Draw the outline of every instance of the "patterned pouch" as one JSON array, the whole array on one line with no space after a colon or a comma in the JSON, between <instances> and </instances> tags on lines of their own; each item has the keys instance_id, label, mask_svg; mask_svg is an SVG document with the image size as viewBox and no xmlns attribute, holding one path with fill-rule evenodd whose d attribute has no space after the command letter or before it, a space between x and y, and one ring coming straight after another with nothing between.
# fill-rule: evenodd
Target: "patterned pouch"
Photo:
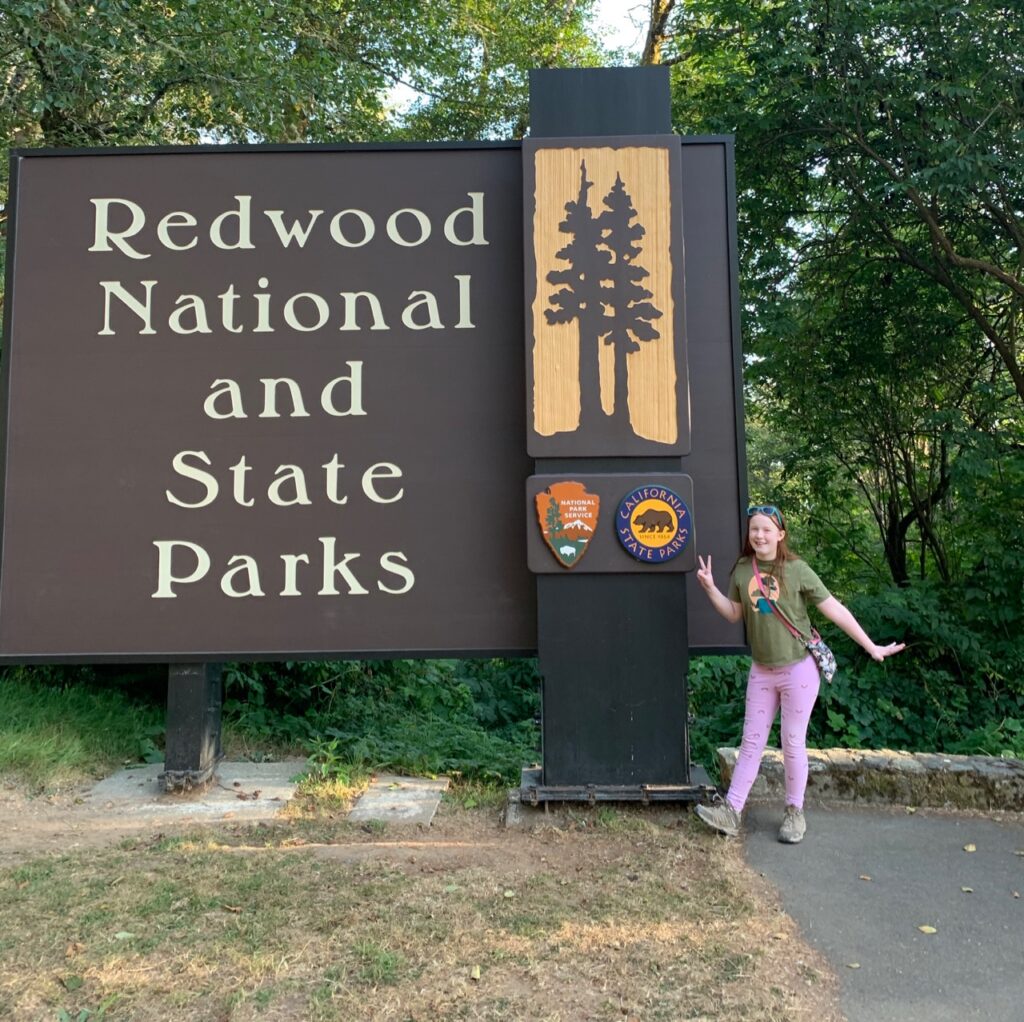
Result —
<instances>
[{"instance_id":1,"label":"patterned pouch","mask_svg":"<svg viewBox=\"0 0 1024 1022\"><path fill-rule=\"evenodd\" d=\"M821 676L826 683L831 683L837 670L837 664L834 654L821 637L816 629L812 628L810 640L804 640L807 649L816 662Z\"/></svg>"}]
</instances>

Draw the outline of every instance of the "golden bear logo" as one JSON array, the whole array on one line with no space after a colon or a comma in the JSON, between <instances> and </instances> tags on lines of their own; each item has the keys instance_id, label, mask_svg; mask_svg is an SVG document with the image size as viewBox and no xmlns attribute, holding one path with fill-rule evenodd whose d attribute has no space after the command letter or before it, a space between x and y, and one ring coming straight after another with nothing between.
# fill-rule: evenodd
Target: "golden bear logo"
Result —
<instances>
[{"instance_id":1,"label":"golden bear logo","mask_svg":"<svg viewBox=\"0 0 1024 1022\"><path fill-rule=\"evenodd\" d=\"M639 487L626 496L620 504L616 518L616 529L619 539L625 550L638 560L653 563L663 563L675 557L685 549L692 533L690 513L684 501L674 492L664 487L651 485Z\"/></svg>"}]
</instances>

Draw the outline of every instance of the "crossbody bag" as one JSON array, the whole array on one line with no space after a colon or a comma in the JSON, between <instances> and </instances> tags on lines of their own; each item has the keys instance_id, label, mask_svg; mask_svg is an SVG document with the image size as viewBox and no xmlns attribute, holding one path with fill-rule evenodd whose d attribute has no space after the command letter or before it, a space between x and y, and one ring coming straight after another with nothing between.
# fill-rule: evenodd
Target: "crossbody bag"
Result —
<instances>
[{"instance_id":1,"label":"crossbody bag","mask_svg":"<svg viewBox=\"0 0 1024 1022\"><path fill-rule=\"evenodd\" d=\"M760 591L772 611L796 639L802 643L816 662L820 675L826 683L831 683L837 670L837 663L834 655L815 628L811 627L810 638L805 638L793 625L770 598L757 565L756 555L752 559L753 571Z\"/></svg>"}]
</instances>

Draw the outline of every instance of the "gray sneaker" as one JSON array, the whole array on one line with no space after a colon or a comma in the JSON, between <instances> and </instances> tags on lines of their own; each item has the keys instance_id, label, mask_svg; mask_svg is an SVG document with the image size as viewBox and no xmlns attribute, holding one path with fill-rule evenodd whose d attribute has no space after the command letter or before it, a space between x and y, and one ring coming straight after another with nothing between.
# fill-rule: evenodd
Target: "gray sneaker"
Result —
<instances>
[{"instance_id":1,"label":"gray sneaker","mask_svg":"<svg viewBox=\"0 0 1024 1022\"><path fill-rule=\"evenodd\" d=\"M724 802L720 804L709 806L698 804L695 808L696 815L707 825L720 833L730 837L738 836L741 822L740 816L728 803Z\"/></svg>"},{"instance_id":2,"label":"gray sneaker","mask_svg":"<svg viewBox=\"0 0 1024 1022\"><path fill-rule=\"evenodd\" d=\"M806 823L803 810L788 804L785 810L785 814L778 835L778 840L783 843L794 844L799 843L804 837L806 830Z\"/></svg>"}]
</instances>

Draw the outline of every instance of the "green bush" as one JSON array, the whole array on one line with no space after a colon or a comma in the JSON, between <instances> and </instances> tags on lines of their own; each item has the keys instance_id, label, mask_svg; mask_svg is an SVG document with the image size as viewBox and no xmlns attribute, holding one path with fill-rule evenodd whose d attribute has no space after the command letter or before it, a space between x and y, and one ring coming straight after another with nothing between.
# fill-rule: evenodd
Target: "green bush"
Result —
<instances>
[{"instance_id":1,"label":"green bush","mask_svg":"<svg viewBox=\"0 0 1024 1022\"><path fill-rule=\"evenodd\" d=\"M494 659L469 661L442 660L420 661L403 660L229 665L225 671L226 692L225 713L241 733L305 746L309 751L311 768L322 774L357 767L425 773L457 773L467 778L517 781L521 767L537 759L538 733L534 720L539 704L535 663Z\"/></svg>"},{"instance_id":2,"label":"green bush","mask_svg":"<svg viewBox=\"0 0 1024 1022\"><path fill-rule=\"evenodd\" d=\"M834 684L822 693L823 714L814 716L811 737L815 744L873 748L892 747L913 751L978 752L1024 756L1024 740L1013 724L1024 716L1024 647L1017 638L1023 618L1019 595L1006 592L999 598L999 612L985 605L995 597L993 589L965 586L955 590L928 580L907 587L849 601L853 612L876 641L895 639L907 642L907 650L881 664L870 659L848 639L831 628L828 636L842 662Z\"/></svg>"},{"instance_id":3,"label":"green bush","mask_svg":"<svg viewBox=\"0 0 1024 1022\"><path fill-rule=\"evenodd\" d=\"M718 768L715 752L716 748L738 746L742 732L747 675L750 664L750 657L736 656L710 656L691 658L688 682L689 712L693 721L690 728L691 758L706 767L713 778L718 779Z\"/></svg>"}]
</instances>

